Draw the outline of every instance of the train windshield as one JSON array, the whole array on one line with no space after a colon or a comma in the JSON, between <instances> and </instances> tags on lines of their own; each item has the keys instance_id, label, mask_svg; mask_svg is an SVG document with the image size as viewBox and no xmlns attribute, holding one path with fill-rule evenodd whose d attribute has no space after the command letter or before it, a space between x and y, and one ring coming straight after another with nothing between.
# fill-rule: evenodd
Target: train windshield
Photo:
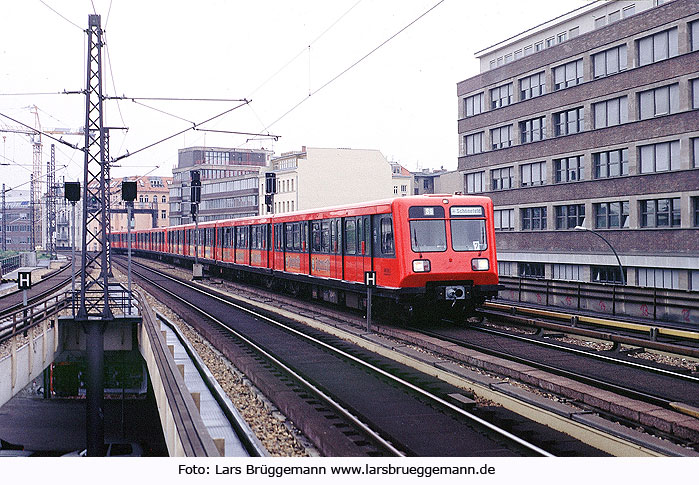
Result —
<instances>
[{"instance_id":1,"label":"train windshield","mask_svg":"<svg viewBox=\"0 0 699 485\"><path fill-rule=\"evenodd\" d=\"M439 252L446 251L447 246L446 235L446 228L444 220L415 220L410 222L410 227L412 250L415 252Z\"/></svg>"},{"instance_id":2,"label":"train windshield","mask_svg":"<svg viewBox=\"0 0 699 485\"><path fill-rule=\"evenodd\" d=\"M485 220L461 219L451 219L451 225L452 247L455 251L481 251L487 249Z\"/></svg>"}]
</instances>

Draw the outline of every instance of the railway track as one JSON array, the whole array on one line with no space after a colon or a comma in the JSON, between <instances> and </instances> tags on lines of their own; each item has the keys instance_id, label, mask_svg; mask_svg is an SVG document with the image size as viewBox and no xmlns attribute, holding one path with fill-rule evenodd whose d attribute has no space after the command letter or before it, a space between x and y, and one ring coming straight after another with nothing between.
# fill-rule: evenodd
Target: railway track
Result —
<instances>
[{"instance_id":1,"label":"railway track","mask_svg":"<svg viewBox=\"0 0 699 485\"><path fill-rule=\"evenodd\" d=\"M480 405L470 401L463 391L423 373L371 353L348 342L235 301L230 296L190 283L136 264L135 278L145 278L155 297L161 300L177 301L171 306L183 319L201 323L199 331L235 364L313 440L323 454L337 456L512 456L575 455L598 456L604 453L551 429L496 406Z\"/></svg>"},{"instance_id":2,"label":"railway track","mask_svg":"<svg viewBox=\"0 0 699 485\"><path fill-rule=\"evenodd\" d=\"M652 349L658 351L699 358L699 332L691 325L665 325L661 322L650 323L631 320L613 319L551 310L489 302L480 313L491 321L501 321L515 324L519 326L535 328L541 331L554 331L612 342L616 346L624 344Z\"/></svg>"},{"instance_id":3,"label":"railway track","mask_svg":"<svg viewBox=\"0 0 699 485\"><path fill-rule=\"evenodd\" d=\"M422 334L439 338L445 341L494 356L504 358L602 389L611 391L618 395L692 415L691 409L699 408L699 377L678 369L660 365L615 351L597 351L551 340L544 335L517 334L485 327L466 329L444 328L440 330L418 329Z\"/></svg>"},{"instance_id":4,"label":"railway track","mask_svg":"<svg viewBox=\"0 0 699 485\"><path fill-rule=\"evenodd\" d=\"M30 305L39 301L54 293L72 282L70 273L71 263L57 270L48 274L40 281L33 283L32 288L28 291L27 304ZM0 296L0 320L23 307L23 298L22 291L17 290L7 294ZM76 271L76 280L79 278L80 270Z\"/></svg>"}]
</instances>

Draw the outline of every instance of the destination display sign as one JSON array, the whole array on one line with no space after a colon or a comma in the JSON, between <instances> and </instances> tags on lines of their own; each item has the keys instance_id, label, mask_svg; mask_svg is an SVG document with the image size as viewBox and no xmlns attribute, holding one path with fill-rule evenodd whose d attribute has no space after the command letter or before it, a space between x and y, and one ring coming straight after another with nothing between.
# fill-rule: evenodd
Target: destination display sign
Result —
<instances>
[{"instance_id":1,"label":"destination display sign","mask_svg":"<svg viewBox=\"0 0 699 485\"><path fill-rule=\"evenodd\" d=\"M469 207L461 206L452 206L450 209L450 215L453 217L481 217L484 215L484 211L483 207L479 206L473 206Z\"/></svg>"}]
</instances>

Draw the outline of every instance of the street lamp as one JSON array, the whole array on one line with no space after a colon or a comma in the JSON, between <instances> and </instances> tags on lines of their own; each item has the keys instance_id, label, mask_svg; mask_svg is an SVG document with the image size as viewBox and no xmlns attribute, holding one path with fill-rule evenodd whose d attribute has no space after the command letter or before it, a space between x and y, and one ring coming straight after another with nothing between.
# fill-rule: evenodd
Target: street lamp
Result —
<instances>
[{"instance_id":1,"label":"street lamp","mask_svg":"<svg viewBox=\"0 0 699 485\"><path fill-rule=\"evenodd\" d=\"M586 231L594 234L603 240L609 247L612 251L617 260L620 271L622 285L626 287L626 279L623 266L622 265L619 256L614 248L607 239L597 232L587 228L583 226L578 225L573 229L580 231Z\"/></svg>"}]
</instances>

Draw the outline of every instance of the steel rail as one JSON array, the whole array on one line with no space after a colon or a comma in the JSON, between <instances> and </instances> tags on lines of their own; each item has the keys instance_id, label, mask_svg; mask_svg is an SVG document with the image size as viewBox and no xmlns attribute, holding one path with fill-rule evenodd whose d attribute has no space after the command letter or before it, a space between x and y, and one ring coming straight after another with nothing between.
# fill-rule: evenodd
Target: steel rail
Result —
<instances>
[{"instance_id":1,"label":"steel rail","mask_svg":"<svg viewBox=\"0 0 699 485\"><path fill-rule=\"evenodd\" d=\"M257 352L291 376L330 405L346 419L350 421L361 430L371 437L379 444L395 456L405 456L405 454L396 448L349 411L281 361L246 337L228 326L214 316L178 295L153 281L149 281L149 283L178 301L200 313L235 336ZM141 264L131 262L136 266L143 267L173 281L226 304L234 306L252 315L257 316L276 324L273 320L241 307L215 295L209 294L194 286Z\"/></svg>"},{"instance_id":2,"label":"steel rail","mask_svg":"<svg viewBox=\"0 0 699 485\"><path fill-rule=\"evenodd\" d=\"M341 350L337 349L330 345L262 314L249 309L214 294L214 290L204 290L196 286L136 262L136 264L194 290L202 294L243 311L255 317L266 321L339 355L389 379L398 384L417 393L446 408L529 450L540 455L550 457L554 455L478 417L407 381ZM350 413L321 391L317 390L324 399L328 399L334 406L338 406L343 415L356 422L364 430L383 442L384 440ZM245 337L239 336L245 341L276 363L301 381L315 389L310 383L272 356ZM226 326L223 322L209 315L202 310L197 309L219 324L238 335L235 331ZM179 300L193 307L193 305L177 295L165 290ZM394 448L390 443L385 443L402 456L403 454ZM159 285L150 281L150 283L164 289Z\"/></svg>"},{"instance_id":3,"label":"steel rail","mask_svg":"<svg viewBox=\"0 0 699 485\"><path fill-rule=\"evenodd\" d=\"M603 361L651 372L670 377L688 381L694 383L699 383L699 376L694 376L637 362L633 362L581 349L577 349L551 342L547 342L521 335L512 334L498 330L484 327L471 327L477 331L505 337L530 343L541 346Z\"/></svg>"},{"instance_id":4,"label":"steel rail","mask_svg":"<svg viewBox=\"0 0 699 485\"><path fill-rule=\"evenodd\" d=\"M423 329L413 328L412 330L417 331L425 335L437 338L490 355L523 364L561 376L565 377L600 388L612 391L625 396L630 397L661 406L668 409L674 409L671 404L673 401L654 395L641 392L622 386L567 370L547 364L520 357L514 356L505 352L495 350L460 339L443 335L439 333ZM520 340L526 340L525 337L503 334L505 336L509 338L516 338ZM550 343L535 341L537 340L527 340L530 343L545 345ZM558 350L571 351L578 350L562 347ZM585 351L578 351L586 356ZM481 331L483 329L479 328L477 330Z\"/></svg>"}]
</instances>

